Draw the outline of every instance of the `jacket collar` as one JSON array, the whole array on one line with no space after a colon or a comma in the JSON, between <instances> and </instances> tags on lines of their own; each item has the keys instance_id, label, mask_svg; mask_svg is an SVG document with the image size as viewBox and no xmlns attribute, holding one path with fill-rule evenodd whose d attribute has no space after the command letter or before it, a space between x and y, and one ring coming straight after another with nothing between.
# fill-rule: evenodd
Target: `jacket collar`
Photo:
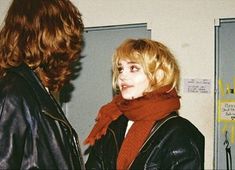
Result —
<instances>
[{"instance_id":1,"label":"jacket collar","mask_svg":"<svg viewBox=\"0 0 235 170\"><path fill-rule=\"evenodd\" d=\"M21 64L20 66L11 68L6 71L8 72L12 72L22 77L29 85L33 90L36 96L37 100L40 104L44 113L52 118L62 122L66 125L71 128L71 126L65 116L61 108L54 98L51 94L52 93L48 92L42 83L33 70L29 68L26 64Z\"/></svg>"}]
</instances>

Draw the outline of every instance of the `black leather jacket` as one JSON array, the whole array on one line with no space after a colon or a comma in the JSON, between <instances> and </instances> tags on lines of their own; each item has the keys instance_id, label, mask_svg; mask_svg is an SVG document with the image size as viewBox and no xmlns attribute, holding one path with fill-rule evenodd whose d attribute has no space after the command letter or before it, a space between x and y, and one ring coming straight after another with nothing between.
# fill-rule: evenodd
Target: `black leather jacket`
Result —
<instances>
[{"instance_id":1,"label":"black leather jacket","mask_svg":"<svg viewBox=\"0 0 235 170\"><path fill-rule=\"evenodd\" d=\"M78 139L76 133L67 120L61 108L50 93L48 93L33 71L25 65L21 65L20 67L9 69L4 77L0 81L0 169L44 169L42 170L51 169L61 169L65 170L80 169L84 169L83 163L78 143Z\"/></svg>"},{"instance_id":2,"label":"black leather jacket","mask_svg":"<svg viewBox=\"0 0 235 170\"><path fill-rule=\"evenodd\" d=\"M173 113L166 118L162 120L157 122L152 130L150 135L141 149L138 154L136 158L132 163L129 168L135 170L151 170L165 170L169 169L174 170L191 170L204 169L204 137L198 130L194 125L187 120L179 116L175 113ZM111 123L105 136L98 140L95 144L91 149L88 159L86 163L86 168L89 170L96 170L100 169L107 170L107 169L112 170L116 169L116 163L118 152L123 141L128 119L124 116L122 116L115 121Z\"/></svg>"}]
</instances>

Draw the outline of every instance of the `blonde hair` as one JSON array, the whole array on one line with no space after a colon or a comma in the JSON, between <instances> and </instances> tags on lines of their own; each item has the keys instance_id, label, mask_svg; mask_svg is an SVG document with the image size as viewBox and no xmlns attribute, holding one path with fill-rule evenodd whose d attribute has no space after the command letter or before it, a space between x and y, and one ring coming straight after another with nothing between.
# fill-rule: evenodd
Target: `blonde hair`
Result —
<instances>
[{"instance_id":1,"label":"blonde hair","mask_svg":"<svg viewBox=\"0 0 235 170\"><path fill-rule=\"evenodd\" d=\"M176 60L170 51L166 46L159 42L148 39L127 39L117 48L113 55L112 61L113 81L113 86L114 90L118 90L117 80L119 75L118 66L120 60L126 60L135 62L139 64L143 67L144 71L148 78L151 86L149 90L151 91L167 85L170 85L173 89L174 87L178 88L179 78L180 72Z\"/></svg>"},{"instance_id":2,"label":"blonde hair","mask_svg":"<svg viewBox=\"0 0 235 170\"><path fill-rule=\"evenodd\" d=\"M40 78L43 84L53 91L59 91L65 82L69 81L72 71L71 64L77 60L80 54L83 42L82 35L84 28L80 12L78 10L69 0L13 0L13 1L7 13L4 24L0 32L0 78L4 75L6 69L18 66L23 63L27 64L30 68L34 69Z\"/></svg>"}]
</instances>

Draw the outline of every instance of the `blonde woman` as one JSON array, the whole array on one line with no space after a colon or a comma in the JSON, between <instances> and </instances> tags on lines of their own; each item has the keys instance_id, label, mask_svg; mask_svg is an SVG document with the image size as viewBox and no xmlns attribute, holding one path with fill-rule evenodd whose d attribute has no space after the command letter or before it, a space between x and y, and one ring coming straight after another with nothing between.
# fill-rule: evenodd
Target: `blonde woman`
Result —
<instances>
[{"instance_id":1,"label":"blonde woman","mask_svg":"<svg viewBox=\"0 0 235 170\"><path fill-rule=\"evenodd\" d=\"M180 107L180 98L177 94L177 87L179 79L179 69L174 57L167 47L159 42L147 39L128 39L121 44L116 50L113 56L113 87L118 92L111 102L101 107L95 124L91 132L85 141L85 144L89 144L91 148L86 165L87 169L116 169L120 170L131 169L160 169L164 170L169 169L173 170L176 169L187 170L191 169L195 170L204 168L204 137L193 124L178 115L178 111Z\"/></svg>"}]
</instances>

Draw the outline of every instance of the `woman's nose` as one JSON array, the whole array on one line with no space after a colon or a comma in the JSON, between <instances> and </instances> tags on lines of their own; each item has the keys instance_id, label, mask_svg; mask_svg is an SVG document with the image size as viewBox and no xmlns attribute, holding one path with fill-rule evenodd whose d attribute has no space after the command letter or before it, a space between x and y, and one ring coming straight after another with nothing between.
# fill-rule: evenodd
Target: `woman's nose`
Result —
<instances>
[{"instance_id":1,"label":"woman's nose","mask_svg":"<svg viewBox=\"0 0 235 170\"><path fill-rule=\"evenodd\" d=\"M119 78L122 80L124 80L128 78L128 73L127 72L123 70L123 72L119 74Z\"/></svg>"}]
</instances>

